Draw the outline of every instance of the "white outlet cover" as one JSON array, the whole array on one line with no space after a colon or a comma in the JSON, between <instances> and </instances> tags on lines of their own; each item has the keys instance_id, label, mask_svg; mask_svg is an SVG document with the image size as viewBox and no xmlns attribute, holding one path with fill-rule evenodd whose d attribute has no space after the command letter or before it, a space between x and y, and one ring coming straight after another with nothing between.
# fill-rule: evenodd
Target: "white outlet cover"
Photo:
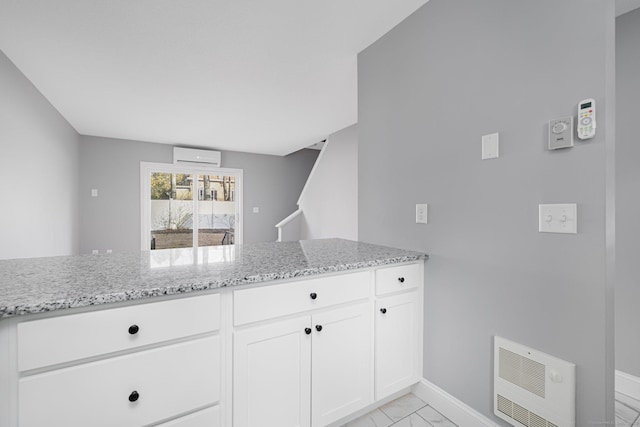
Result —
<instances>
[{"instance_id":1,"label":"white outlet cover","mask_svg":"<svg viewBox=\"0 0 640 427\"><path fill-rule=\"evenodd\" d=\"M497 158L499 157L499 133L493 133L495 134L484 135L482 138L482 160Z\"/></svg>"},{"instance_id":2,"label":"white outlet cover","mask_svg":"<svg viewBox=\"0 0 640 427\"><path fill-rule=\"evenodd\" d=\"M426 204L416 204L416 223L428 224L428 205Z\"/></svg>"},{"instance_id":3,"label":"white outlet cover","mask_svg":"<svg viewBox=\"0 0 640 427\"><path fill-rule=\"evenodd\" d=\"M539 232L544 233L554 233L577 234L577 204L539 204Z\"/></svg>"},{"instance_id":4,"label":"white outlet cover","mask_svg":"<svg viewBox=\"0 0 640 427\"><path fill-rule=\"evenodd\" d=\"M259 213L259 207L253 207L252 212L255 213Z\"/></svg>"},{"instance_id":5,"label":"white outlet cover","mask_svg":"<svg viewBox=\"0 0 640 427\"><path fill-rule=\"evenodd\" d=\"M96 189L91 189L91 196L94 197L98 197L98 190Z\"/></svg>"}]
</instances>

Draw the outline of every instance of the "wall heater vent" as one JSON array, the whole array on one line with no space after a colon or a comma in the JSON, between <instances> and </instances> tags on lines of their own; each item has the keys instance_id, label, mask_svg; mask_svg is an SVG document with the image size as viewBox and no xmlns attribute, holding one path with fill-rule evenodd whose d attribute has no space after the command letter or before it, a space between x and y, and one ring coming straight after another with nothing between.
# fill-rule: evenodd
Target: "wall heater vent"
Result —
<instances>
[{"instance_id":1,"label":"wall heater vent","mask_svg":"<svg viewBox=\"0 0 640 427\"><path fill-rule=\"evenodd\" d=\"M494 414L516 427L575 427L575 365L552 356L496 336L494 340Z\"/></svg>"},{"instance_id":2,"label":"wall heater vent","mask_svg":"<svg viewBox=\"0 0 640 427\"><path fill-rule=\"evenodd\" d=\"M507 399L500 395L497 395L497 409L503 414L525 426L530 427L558 427L558 426L538 415Z\"/></svg>"},{"instance_id":3,"label":"wall heater vent","mask_svg":"<svg viewBox=\"0 0 640 427\"><path fill-rule=\"evenodd\" d=\"M504 379L537 395L543 398L545 397L545 365L500 347L499 352L499 374L500 378Z\"/></svg>"}]
</instances>

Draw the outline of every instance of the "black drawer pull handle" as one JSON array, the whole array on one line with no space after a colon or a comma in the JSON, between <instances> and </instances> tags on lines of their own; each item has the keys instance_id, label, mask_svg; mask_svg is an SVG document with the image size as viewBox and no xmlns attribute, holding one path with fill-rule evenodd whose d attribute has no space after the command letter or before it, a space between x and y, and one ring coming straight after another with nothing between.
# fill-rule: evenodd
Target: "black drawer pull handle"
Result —
<instances>
[{"instance_id":1,"label":"black drawer pull handle","mask_svg":"<svg viewBox=\"0 0 640 427\"><path fill-rule=\"evenodd\" d=\"M317 294L315 293L311 293L310 296L311 299L315 300L317 298Z\"/></svg>"},{"instance_id":2,"label":"black drawer pull handle","mask_svg":"<svg viewBox=\"0 0 640 427\"><path fill-rule=\"evenodd\" d=\"M139 326L134 324L135 325L131 325L128 330L129 334L133 335L137 334L139 330Z\"/></svg>"},{"instance_id":3,"label":"black drawer pull handle","mask_svg":"<svg viewBox=\"0 0 640 427\"><path fill-rule=\"evenodd\" d=\"M380 311L382 314L386 314L387 310L386 308L381 308Z\"/></svg>"},{"instance_id":4,"label":"black drawer pull handle","mask_svg":"<svg viewBox=\"0 0 640 427\"><path fill-rule=\"evenodd\" d=\"M399 277L398 280L400 283L404 283L405 279L404 277Z\"/></svg>"},{"instance_id":5,"label":"black drawer pull handle","mask_svg":"<svg viewBox=\"0 0 640 427\"><path fill-rule=\"evenodd\" d=\"M128 398L129 401L132 402L136 402L139 398L139 393L136 391L132 391Z\"/></svg>"},{"instance_id":6,"label":"black drawer pull handle","mask_svg":"<svg viewBox=\"0 0 640 427\"><path fill-rule=\"evenodd\" d=\"M316 325L316 327L315 327L318 332L322 331L323 328L322 325Z\"/></svg>"},{"instance_id":7,"label":"black drawer pull handle","mask_svg":"<svg viewBox=\"0 0 640 427\"><path fill-rule=\"evenodd\" d=\"M305 332L307 335L311 334L312 330L312 329L307 327L306 329L305 327Z\"/></svg>"}]
</instances>

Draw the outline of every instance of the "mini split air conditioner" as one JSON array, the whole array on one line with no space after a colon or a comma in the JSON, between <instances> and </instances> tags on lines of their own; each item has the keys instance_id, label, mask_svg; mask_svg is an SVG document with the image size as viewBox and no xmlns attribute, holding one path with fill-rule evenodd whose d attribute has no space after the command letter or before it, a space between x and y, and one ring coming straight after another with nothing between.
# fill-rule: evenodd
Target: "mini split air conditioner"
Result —
<instances>
[{"instance_id":1,"label":"mini split air conditioner","mask_svg":"<svg viewBox=\"0 0 640 427\"><path fill-rule=\"evenodd\" d=\"M186 148L174 147L173 154L173 164L180 164L184 163L191 164L204 164L217 167L221 167L221 153L217 151L206 150Z\"/></svg>"},{"instance_id":2,"label":"mini split air conditioner","mask_svg":"<svg viewBox=\"0 0 640 427\"><path fill-rule=\"evenodd\" d=\"M565 361L500 337L496 336L494 340L494 414L516 427L575 427L575 365Z\"/></svg>"}]
</instances>

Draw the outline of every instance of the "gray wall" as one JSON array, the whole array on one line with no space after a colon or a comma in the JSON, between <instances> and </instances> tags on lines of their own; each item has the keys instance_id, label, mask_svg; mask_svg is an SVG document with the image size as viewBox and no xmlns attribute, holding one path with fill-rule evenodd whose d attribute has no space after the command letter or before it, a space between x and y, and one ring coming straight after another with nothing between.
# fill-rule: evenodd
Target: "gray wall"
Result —
<instances>
[{"instance_id":1,"label":"gray wall","mask_svg":"<svg viewBox=\"0 0 640 427\"><path fill-rule=\"evenodd\" d=\"M616 369L640 377L640 334L637 329L640 324L640 265L638 261L640 257L640 221L640 137L637 128L638 105L640 98L640 8L617 18L616 43L617 100L616 113L617 124L616 148L616 226L618 231L616 241Z\"/></svg>"},{"instance_id":2,"label":"gray wall","mask_svg":"<svg viewBox=\"0 0 640 427\"><path fill-rule=\"evenodd\" d=\"M432 0L359 55L359 240L428 252L432 255L426 266L424 373L427 379L486 416L502 424L492 413L493 335L499 335L577 364L577 426L613 422L613 301L607 280L606 211L610 206L605 198L610 185L606 165L607 153L612 149L613 79L614 2L606 0L542 0L531 2L507 0ZM577 101L592 96L598 101L598 136L588 142L577 142L573 150L546 151L548 120L576 114ZM578 203L578 235L538 234L538 207L539 203ZM500 131L500 159L481 161L481 135ZM415 224L415 203L429 203L429 225Z\"/></svg>"},{"instance_id":3,"label":"gray wall","mask_svg":"<svg viewBox=\"0 0 640 427\"><path fill-rule=\"evenodd\" d=\"M62 255L77 254L78 246L77 212L78 208L77 186L78 178L78 134L4 54L0 51L0 179L2 186L0 209L0 259Z\"/></svg>"},{"instance_id":4,"label":"gray wall","mask_svg":"<svg viewBox=\"0 0 640 427\"><path fill-rule=\"evenodd\" d=\"M140 188L139 181L141 161L172 163L172 146L161 144L96 137L82 136L80 146L80 253L89 253L93 250L136 251L140 249ZM296 201L318 154L316 150L302 150L285 157L235 152L222 152L222 167L243 169L244 209L244 243L277 240L277 231L275 225L296 209ZM91 189L98 189L98 198L91 197ZM252 213L252 207L260 207L260 213Z\"/></svg>"}]
</instances>

